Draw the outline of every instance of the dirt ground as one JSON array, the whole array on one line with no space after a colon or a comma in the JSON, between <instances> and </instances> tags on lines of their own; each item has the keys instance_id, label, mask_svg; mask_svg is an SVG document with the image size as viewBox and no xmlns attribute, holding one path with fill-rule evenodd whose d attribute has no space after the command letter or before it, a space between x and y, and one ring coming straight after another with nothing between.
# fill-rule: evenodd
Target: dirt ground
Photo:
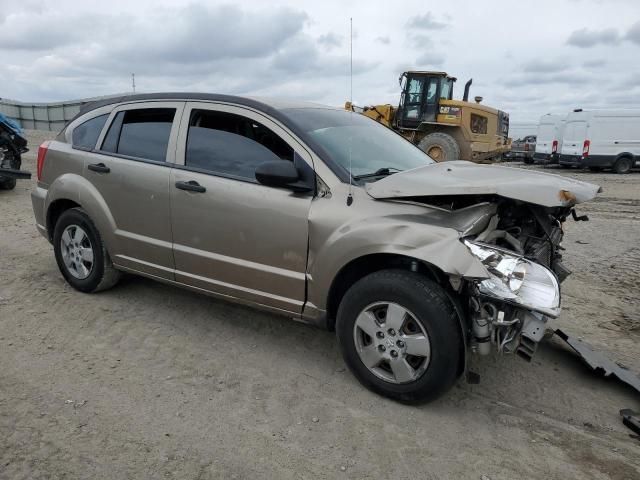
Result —
<instances>
[{"instance_id":1,"label":"dirt ground","mask_svg":"<svg viewBox=\"0 0 640 480\"><path fill-rule=\"evenodd\" d=\"M434 403L417 407L398 404L368 392L346 371L332 333L133 276L126 277L115 289L91 296L76 292L65 284L55 264L51 246L36 232L29 195L33 181L20 181L14 191L0 193L0 479L274 478L515 479L640 479L640 441L630 438L617 413L622 408L640 409L640 394L614 380L596 377L557 340L544 344L530 365L517 357L472 358L472 369L480 373L481 383L473 386L461 380L448 395ZM637 293L640 277L640 172L623 175L547 169L554 172L601 184L605 191L593 202L580 207L579 212L590 216L591 222L567 223L565 263L575 272L563 285L564 310L556 325L601 349L636 372L640 372L640 304ZM35 173L35 151L44 134L30 133L33 151L25 158L25 167Z\"/></svg>"}]
</instances>

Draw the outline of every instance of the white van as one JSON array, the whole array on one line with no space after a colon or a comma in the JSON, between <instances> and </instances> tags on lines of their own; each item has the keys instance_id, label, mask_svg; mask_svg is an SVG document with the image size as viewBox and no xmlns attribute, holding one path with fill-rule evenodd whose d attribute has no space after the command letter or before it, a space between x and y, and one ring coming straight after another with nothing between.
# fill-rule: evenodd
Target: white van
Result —
<instances>
[{"instance_id":1,"label":"white van","mask_svg":"<svg viewBox=\"0 0 640 480\"><path fill-rule=\"evenodd\" d=\"M611 168L617 173L627 173L640 162L640 110L619 110L585 111L579 109L567 114L559 160L560 165L569 166L588 167L593 170L600 170L604 168Z\"/></svg>"},{"instance_id":2,"label":"white van","mask_svg":"<svg viewBox=\"0 0 640 480\"><path fill-rule=\"evenodd\" d=\"M552 114L546 114L541 117L538 125L537 140L533 157L534 162L553 163L558 163L558 156L561 150L564 127L566 120L566 115Z\"/></svg>"}]
</instances>

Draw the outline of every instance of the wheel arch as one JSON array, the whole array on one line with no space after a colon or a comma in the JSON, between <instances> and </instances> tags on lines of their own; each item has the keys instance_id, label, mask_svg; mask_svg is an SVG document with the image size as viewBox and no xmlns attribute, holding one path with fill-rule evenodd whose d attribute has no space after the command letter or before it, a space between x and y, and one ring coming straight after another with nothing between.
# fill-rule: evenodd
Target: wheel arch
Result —
<instances>
[{"instance_id":1,"label":"wheel arch","mask_svg":"<svg viewBox=\"0 0 640 480\"><path fill-rule=\"evenodd\" d=\"M617 154L615 158L614 162L622 158L628 158L633 161L635 161L635 157L636 157L633 153L629 152L622 152L618 154Z\"/></svg>"},{"instance_id":2,"label":"wheel arch","mask_svg":"<svg viewBox=\"0 0 640 480\"><path fill-rule=\"evenodd\" d=\"M59 177L49 186L45 204L45 214L47 233L50 240L52 240L55 223L62 213L70 208L82 208L92 220L100 234L108 251L111 252L114 242L116 227L114 219L108 206L101 194L88 180L78 174L66 174Z\"/></svg>"},{"instance_id":3,"label":"wheel arch","mask_svg":"<svg viewBox=\"0 0 640 480\"><path fill-rule=\"evenodd\" d=\"M46 223L47 233L49 241L53 241L53 233L56 224L60 216L69 209L81 207L76 201L65 198L61 198L53 201L49 206L46 213Z\"/></svg>"}]
</instances>

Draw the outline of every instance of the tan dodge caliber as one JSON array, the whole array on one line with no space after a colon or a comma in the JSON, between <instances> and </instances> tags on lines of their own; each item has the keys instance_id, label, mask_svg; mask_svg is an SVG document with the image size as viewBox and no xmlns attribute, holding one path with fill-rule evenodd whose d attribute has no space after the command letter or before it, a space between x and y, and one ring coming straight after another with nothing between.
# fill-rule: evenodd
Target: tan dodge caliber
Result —
<instances>
[{"instance_id":1,"label":"tan dodge caliber","mask_svg":"<svg viewBox=\"0 0 640 480\"><path fill-rule=\"evenodd\" d=\"M408 141L373 120L359 114L313 104L270 101L211 94L164 93L129 96L90 104L52 141L41 144L37 162L37 188L31 193L37 228L52 244L62 276L80 292L96 292L113 286L124 271L275 312L336 331L345 362L360 382L371 390L402 401L427 401L447 391L465 371L469 354L512 353L530 360L551 319L560 315L560 283L569 273L560 260L563 221L575 215L574 204L594 198L600 187L557 176L505 167L478 165L463 161L437 163Z\"/></svg>"}]
</instances>

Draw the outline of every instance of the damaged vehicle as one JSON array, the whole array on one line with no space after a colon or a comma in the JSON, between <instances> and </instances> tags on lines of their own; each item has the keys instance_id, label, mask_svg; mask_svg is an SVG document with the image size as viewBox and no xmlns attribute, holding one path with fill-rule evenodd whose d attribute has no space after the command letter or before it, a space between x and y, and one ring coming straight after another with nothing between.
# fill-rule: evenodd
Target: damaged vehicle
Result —
<instances>
[{"instance_id":1,"label":"damaged vehicle","mask_svg":"<svg viewBox=\"0 0 640 480\"><path fill-rule=\"evenodd\" d=\"M281 314L335 331L346 364L361 383L381 395L408 402L430 400L448 390L465 371L469 354L511 353L530 360L550 323L561 311L560 283L569 273L562 261L563 223L577 218L574 205L594 198L600 187L553 175L461 161L437 163L408 141L370 118L342 110L311 104L204 94L167 93L129 96L90 104L52 141L41 144L37 159L38 185L31 193L37 228L51 242L60 271L69 284L83 292L96 292L113 286L124 271Z\"/></svg>"},{"instance_id":2,"label":"damaged vehicle","mask_svg":"<svg viewBox=\"0 0 640 480\"><path fill-rule=\"evenodd\" d=\"M13 120L0 113L0 190L11 190L15 188L17 179L30 179L32 175L28 172L20 170L21 166L21 155L28 152L27 145L27 140L20 126Z\"/></svg>"}]
</instances>

